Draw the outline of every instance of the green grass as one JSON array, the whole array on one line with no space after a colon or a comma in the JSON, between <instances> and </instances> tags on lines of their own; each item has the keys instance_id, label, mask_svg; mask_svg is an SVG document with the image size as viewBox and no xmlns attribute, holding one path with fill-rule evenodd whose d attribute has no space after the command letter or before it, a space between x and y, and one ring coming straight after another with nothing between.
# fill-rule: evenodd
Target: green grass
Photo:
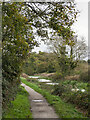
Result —
<instances>
[{"instance_id":1,"label":"green grass","mask_svg":"<svg viewBox=\"0 0 90 120\"><path fill-rule=\"evenodd\" d=\"M81 113L75 109L74 105L67 103L64 102L64 100L63 102L59 96L52 95L46 90L41 89L36 85L27 81L26 79L21 77L21 81L33 89L41 94L46 98L50 105L52 105L55 109L56 113L58 114L60 118L85 118L83 114L82 116L82 113Z\"/></svg>"},{"instance_id":2,"label":"green grass","mask_svg":"<svg viewBox=\"0 0 90 120\"><path fill-rule=\"evenodd\" d=\"M8 112L2 117L5 118L32 118L32 114L30 110L30 103L28 97L29 94L27 92L24 88L20 86L20 88L18 92L14 101L11 101L11 105L9 105L9 107Z\"/></svg>"}]
</instances>

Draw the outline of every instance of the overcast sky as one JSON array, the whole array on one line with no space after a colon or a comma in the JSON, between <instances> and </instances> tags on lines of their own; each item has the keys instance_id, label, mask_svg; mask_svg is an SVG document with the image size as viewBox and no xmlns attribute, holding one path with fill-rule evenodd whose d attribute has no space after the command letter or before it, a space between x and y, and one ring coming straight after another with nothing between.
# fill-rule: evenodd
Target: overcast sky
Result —
<instances>
[{"instance_id":1,"label":"overcast sky","mask_svg":"<svg viewBox=\"0 0 90 120\"><path fill-rule=\"evenodd\" d=\"M77 8L80 12L79 16L77 18L77 22L75 22L73 26L73 30L77 33L79 37L82 36L84 36L86 40L87 45L88 43L88 2L87 1L89 0L78 0L78 3L77 0L76 1L77 3Z\"/></svg>"},{"instance_id":2,"label":"overcast sky","mask_svg":"<svg viewBox=\"0 0 90 120\"><path fill-rule=\"evenodd\" d=\"M77 4L77 8L80 12L79 16L77 18L77 22L74 23L73 27L72 27L74 31L75 31L78 36L78 40L81 36L84 36L86 40L86 44L88 44L88 3L90 0L75 0L75 1ZM40 47L35 48L33 51L38 52L39 51L43 51L47 52L48 51L46 45L45 46L43 42L40 46Z\"/></svg>"}]
</instances>

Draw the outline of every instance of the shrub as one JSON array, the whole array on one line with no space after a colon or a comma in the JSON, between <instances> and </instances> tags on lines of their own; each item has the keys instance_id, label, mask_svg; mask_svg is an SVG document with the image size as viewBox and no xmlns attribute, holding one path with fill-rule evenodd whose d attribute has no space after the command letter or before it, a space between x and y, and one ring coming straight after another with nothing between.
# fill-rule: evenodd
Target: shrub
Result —
<instances>
[{"instance_id":1,"label":"shrub","mask_svg":"<svg viewBox=\"0 0 90 120\"><path fill-rule=\"evenodd\" d=\"M57 72L51 76L50 77L53 81L58 82L58 81L63 79L62 73L59 73Z\"/></svg>"},{"instance_id":2,"label":"shrub","mask_svg":"<svg viewBox=\"0 0 90 120\"><path fill-rule=\"evenodd\" d=\"M61 84L60 83L57 87L57 84L54 88L53 94L60 96L61 96L63 92L67 92L66 91L65 87Z\"/></svg>"},{"instance_id":3,"label":"shrub","mask_svg":"<svg viewBox=\"0 0 90 120\"><path fill-rule=\"evenodd\" d=\"M89 82L89 78L88 75L90 71L86 71L88 72L84 72L80 74L79 80L85 82Z\"/></svg>"},{"instance_id":4,"label":"shrub","mask_svg":"<svg viewBox=\"0 0 90 120\"><path fill-rule=\"evenodd\" d=\"M84 109L88 109L89 104L88 101L88 93L86 92L82 92L78 91L80 92L73 92L70 96L68 100L68 101L77 105L81 108Z\"/></svg>"},{"instance_id":5,"label":"shrub","mask_svg":"<svg viewBox=\"0 0 90 120\"><path fill-rule=\"evenodd\" d=\"M88 111L87 113L88 109L88 105L89 107L88 98L88 83L79 82L77 81L66 80L64 81L60 81L59 86L55 86L54 91L53 93L52 91L52 93L57 95L61 97L65 102L69 102L76 105L77 106L81 109L87 112L86 113L87 115ZM80 90L85 89L85 91L83 92ZM72 91L72 89L75 89L75 91Z\"/></svg>"}]
</instances>

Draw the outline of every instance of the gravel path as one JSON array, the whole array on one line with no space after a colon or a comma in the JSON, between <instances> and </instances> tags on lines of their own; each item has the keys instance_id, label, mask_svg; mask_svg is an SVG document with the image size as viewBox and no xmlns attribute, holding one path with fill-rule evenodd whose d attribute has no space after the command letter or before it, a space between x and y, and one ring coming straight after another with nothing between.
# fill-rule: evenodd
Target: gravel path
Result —
<instances>
[{"instance_id":1,"label":"gravel path","mask_svg":"<svg viewBox=\"0 0 90 120\"><path fill-rule=\"evenodd\" d=\"M34 90L23 83L21 85L25 87L26 91L29 93L29 97L30 101L32 114L33 118L58 118L58 117L55 112L53 108L49 105L44 97L40 94L35 91Z\"/></svg>"}]
</instances>

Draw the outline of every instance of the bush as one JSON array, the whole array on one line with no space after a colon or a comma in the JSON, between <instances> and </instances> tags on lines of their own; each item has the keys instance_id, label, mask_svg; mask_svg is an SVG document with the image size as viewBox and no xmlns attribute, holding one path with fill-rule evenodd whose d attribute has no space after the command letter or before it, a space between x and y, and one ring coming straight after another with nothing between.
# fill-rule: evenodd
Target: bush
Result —
<instances>
[{"instance_id":1,"label":"bush","mask_svg":"<svg viewBox=\"0 0 90 120\"><path fill-rule=\"evenodd\" d=\"M84 72L80 74L79 80L85 82L89 82L89 78L88 75L90 71L86 71L88 72Z\"/></svg>"},{"instance_id":2,"label":"bush","mask_svg":"<svg viewBox=\"0 0 90 120\"><path fill-rule=\"evenodd\" d=\"M2 20L2 42L3 46L2 47L2 60L3 58L2 65L2 100L3 110L7 107L7 103L12 100L14 95L15 96L17 90L20 83L20 82L19 78L22 71L22 67L25 62L25 61L28 57L29 53L33 47L36 43L37 42L31 39L32 34L30 30L31 29L31 24L27 24L27 20L25 16L21 13L22 9L21 9L23 4L22 3L18 3L14 2L10 3L6 2L7 3L2 3L2 15L3 13ZM7 27L7 31L6 29Z\"/></svg>"},{"instance_id":3,"label":"bush","mask_svg":"<svg viewBox=\"0 0 90 120\"><path fill-rule=\"evenodd\" d=\"M55 86L54 90L55 91L51 93L58 95L58 97L59 95L61 99L62 98L65 102L69 102L76 105L77 106L79 106L77 107L83 110L87 112L85 113L88 114L88 105L89 107L88 98L88 83L86 83L75 81L71 80L73 81L69 80L64 80L66 81L60 81L59 86ZM85 89L85 91L83 92L80 90ZM75 89L75 91L72 91L72 89Z\"/></svg>"},{"instance_id":4,"label":"bush","mask_svg":"<svg viewBox=\"0 0 90 120\"><path fill-rule=\"evenodd\" d=\"M56 85L54 89L53 94L60 96L65 92L66 92L66 91L65 87L61 84L57 85L59 86Z\"/></svg>"},{"instance_id":5,"label":"bush","mask_svg":"<svg viewBox=\"0 0 90 120\"><path fill-rule=\"evenodd\" d=\"M84 109L88 109L89 104L88 101L88 93L86 92L74 92L69 96L71 97L67 96L69 97L68 101L77 105L81 108Z\"/></svg>"},{"instance_id":6,"label":"bush","mask_svg":"<svg viewBox=\"0 0 90 120\"><path fill-rule=\"evenodd\" d=\"M63 79L62 73L55 72L57 73L53 74L50 78L51 78L53 82L58 82L58 81Z\"/></svg>"}]
</instances>

